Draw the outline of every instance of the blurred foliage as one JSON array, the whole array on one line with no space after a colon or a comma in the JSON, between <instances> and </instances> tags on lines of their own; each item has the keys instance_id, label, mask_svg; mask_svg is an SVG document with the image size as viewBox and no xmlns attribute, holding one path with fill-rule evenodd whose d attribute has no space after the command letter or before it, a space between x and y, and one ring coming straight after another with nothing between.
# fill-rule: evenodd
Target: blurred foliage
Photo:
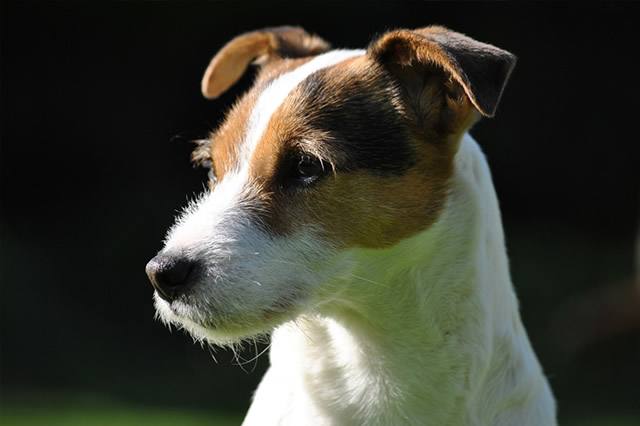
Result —
<instances>
[{"instance_id":1,"label":"blurred foliage","mask_svg":"<svg viewBox=\"0 0 640 426\"><path fill-rule=\"evenodd\" d=\"M37 402L28 405L23 399L21 402L3 404L0 414L0 423L4 426L178 426L237 426L241 424L243 417L242 413L226 413L179 409L167 409L148 407L133 407L129 405L103 402L76 401L75 403L67 402L57 404ZM636 426L640 424L640 417L619 415L606 417L601 416L585 417L564 422L564 426Z\"/></svg>"}]
</instances>

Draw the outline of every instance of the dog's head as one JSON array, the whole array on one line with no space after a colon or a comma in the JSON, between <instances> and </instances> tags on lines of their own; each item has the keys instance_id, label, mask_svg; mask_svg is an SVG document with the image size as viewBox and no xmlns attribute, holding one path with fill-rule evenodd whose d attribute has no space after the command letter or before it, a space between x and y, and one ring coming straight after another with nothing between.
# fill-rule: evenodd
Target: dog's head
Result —
<instances>
[{"instance_id":1,"label":"dog's head","mask_svg":"<svg viewBox=\"0 0 640 426\"><path fill-rule=\"evenodd\" d=\"M237 101L218 130L194 149L193 161L210 169L209 189L187 207L167 235L164 248L146 267L155 289L155 303L161 317L215 343L226 343L266 331L313 305L319 288L340 271L340 253L360 248L386 248L431 226L443 207L460 136L482 115L492 116L516 59L510 53L440 27L391 31L374 40L367 50L331 50L325 41L298 28L280 27L240 35L223 47L212 60L201 82L205 97L217 97L237 81L252 61L261 67L253 87Z\"/></svg>"}]
</instances>

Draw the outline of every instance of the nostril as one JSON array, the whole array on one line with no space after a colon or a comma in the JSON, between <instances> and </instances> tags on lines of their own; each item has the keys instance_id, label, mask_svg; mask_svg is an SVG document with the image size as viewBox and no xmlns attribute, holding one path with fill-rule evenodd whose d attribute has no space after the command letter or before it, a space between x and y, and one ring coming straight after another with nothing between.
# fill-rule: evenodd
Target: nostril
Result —
<instances>
[{"instance_id":1,"label":"nostril","mask_svg":"<svg viewBox=\"0 0 640 426\"><path fill-rule=\"evenodd\" d=\"M181 258L176 259L172 257L168 262L164 263L164 267L159 272L159 277L163 282L169 286L173 286L175 287L184 285L193 267L193 263L185 259Z\"/></svg>"},{"instance_id":2,"label":"nostril","mask_svg":"<svg viewBox=\"0 0 640 426\"><path fill-rule=\"evenodd\" d=\"M149 261L145 269L151 283L161 297L167 301L171 301L185 289L189 282L189 277L195 266L194 262L181 256L159 255Z\"/></svg>"}]
</instances>

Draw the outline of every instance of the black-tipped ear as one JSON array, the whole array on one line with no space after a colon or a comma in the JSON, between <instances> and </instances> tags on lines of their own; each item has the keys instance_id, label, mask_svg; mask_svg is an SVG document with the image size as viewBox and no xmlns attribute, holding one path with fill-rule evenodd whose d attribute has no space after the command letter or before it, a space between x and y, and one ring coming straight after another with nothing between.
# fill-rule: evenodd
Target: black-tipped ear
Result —
<instances>
[{"instance_id":1,"label":"black-tipped ear","mask_svg":"<svg viewBox=\"0 0 640 426\"><path fill-rule=\"evenodd\" d=\"M447 73L454 81L460 85L473 105L482 115L490 117L494 116L504 88L517 60L513 54L491 45L479 42L462 34L437 26L413 30L396 30L384 34L370 45L367 53L374 59L392 70L419 65L428 65L438 67Z\"/></svg>"},{"instance_id":2,"label":"black-tipped ear","mask_svg":"<svg viewBox=\"0 0 640 426\"><path fill-rule=\"evenodd\" d=\"M250 63L257 59L271 59L275 57L301 57L315 55L329 50L330 45L318 36L312 35L298 27L283 26L283 27L268 28L239 35L226 44L212 59L202 79L202 92L205 97L211 99L220 96L240 78Z\"/></svg>"}]
</instances>

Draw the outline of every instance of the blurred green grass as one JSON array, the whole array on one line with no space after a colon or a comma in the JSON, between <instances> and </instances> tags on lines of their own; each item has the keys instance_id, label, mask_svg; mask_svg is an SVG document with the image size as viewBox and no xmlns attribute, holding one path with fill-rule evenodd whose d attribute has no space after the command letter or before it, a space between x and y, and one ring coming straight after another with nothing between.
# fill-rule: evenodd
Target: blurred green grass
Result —
<instances>
[{"instance_id":1,"label":"blurred green grass","mask_svg":"<svg viewBox=\"0 0 640 426\"><path fill-rule=\"evenodd\" d=\"M87 405L79 405L59 404L55 405L43 404L26 405L22 403L7 405L3 403L0 412L0 424L4 426L174 426L236 426L241 424L243 416L239 414L190 411L186 409L163 409L155 407L134 407L121 404ZM598 417L575 419L560 423L566 426L636 426L640 424L640 418L634 417Z\"/></svg>"},{"instance_id":2,"label":"blurred green grass","mask_svg":"<svg viewBox=\"0 0 640 426\"><path fill-rule=\"evenodd\" d=\"M163 426L237 426L241 424L243 416L239 414L192 411L185 409L164 409L153 407L135 407L119 404L89 405L80 405L60 404L56 405L42 404L26 405L22 403L18 404L7 404L3 403L0 412L0 424L4 426Z\"/></svg>"}]
</instances>

